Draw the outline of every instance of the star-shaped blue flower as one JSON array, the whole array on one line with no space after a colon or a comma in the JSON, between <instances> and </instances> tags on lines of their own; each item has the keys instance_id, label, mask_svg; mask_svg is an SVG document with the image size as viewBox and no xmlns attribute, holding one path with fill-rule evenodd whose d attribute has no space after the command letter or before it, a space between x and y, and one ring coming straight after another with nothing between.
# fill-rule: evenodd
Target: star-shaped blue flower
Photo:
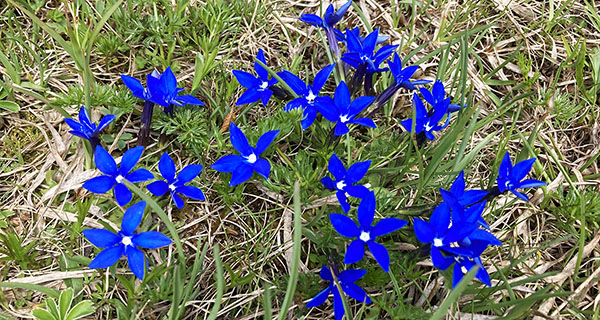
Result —
<instances>
[{"instance_id":1,"label":"star-shaped blue flower","mask_svg":"<svg viewBox=\"0 0 600 320\"><path fill-rule=\"evenodd\" d=\"M488 193L488 191L482 190L465 190L464 171L461 171L451 186L449 191L456 199L459 205L463 207L466 207L478 202L485 197Z\"/></svg>"},{"instance_id":2,"label":"star-shaped blue flower","mask_svg":"<svg viewBox=\"0 0 600 320\"><path fill-rule=\"evenodd\" d=\"M229 186L234 186L242 183L251 178L253 172L256 172L268 180L271 166L267 160L258 157L268 148L280 131L279 130L269 131L265 133L259 138L255 148L250 146L246 137L242 131L232 122L230 125L230 139L232 144L236 151L240 152L240 155L228 155L221 158L210 167L216 171L223 172L232 173L232 177Z\"/></svg>"},{"instance_id":3,"label":"star-shaped blue flower","mask_svg":"<svg viewBox=\"0 0 600 320\"><path fill-rule=\"evenodd\" d=\"M282 71L279 75L292 89L299 97L287 103L284 109L286 112L298 108L302 108L304 117L301 123L303 129L308 128L314 121L317 115L317 111L315 104L328 98L319 96L320 91L328 79L335 65L334 63L320 70L314 78L312 86L306 83L292 73L286 70Z\"/></svg>"},{"instance_id":4,"label":"star-shaped blue flower","mask_svg":"<svg viewBox=\"0 0 600 320\"><path fill-rule=\"evenodd\" d=\"M450 97L446 98L445 95L445 89L443 84L441 80L437 80L433 85L431 91L425 88L420 88L421 94L426 101L435 109L441 108L444 104L448 104L447 111L448 113L452 113L458 111L462 108L466 108L466 105L463 106L449 103L451 98Z\"/></svg>"},{"instance_id":5,"label":"star-shaped blue flower","mask_svg":"<svg viewBox=\"0 0 600 320\"><path fill-rule=\"evenodd\" d=\"M376 238L388 234L401 228L408 223L403 220L395 218L386 218L379 221L375 226L371 226L374 218L375 210L375 196L374 192L370 192L368 196L363 199L359 205L357 214L359 225L357 226L354 221L345 215L334 213L330 214L330 221L337 232L344 237L357 238L350 243L347 249L344 260L344 264L351 264L360 261L363 257L365 252L364 247L366 245L384 271L389 272L389 255L387 249L382 245L376 242Z\"/></svg>"},{"instance_id":6,"label":"star-shaped blue flower","mask_svg":"<svg viewBox=\"0 0 600 320\"><path fill-rule=\"evenodd\" d=\"M439 131L445 128L449 123L449 117L446 117L445 123L439 126L438 123L444 116L447 116L447 109L449 102L441 105L439 109L432 109L434 110L430 116L428 112L419 96L415 93L413 95L413 99L415 111L415 129L414 133L419 133L423 132L429 140L435 140L434 131ZM401 121L401 123L407 131L412 132L413 118Z\"/></svg>"},{"instance_id":7,"label":"star-shaped blue flower","mask_svg":"<svg viewBox=\"0 0 600 320\"><path fill-rule=\"evenodd\" d=\"M150 101L151 97L150 91L146 88L144 88L140 81L130 76L124 75L120 75L123 82L132 93L136 97L142 99L146 101ZM160 79L161 75L157 70L153 70L152 73L147 75L147 84L151 83L149 79L150 78Z\"/></svg>"},{"instance_id":8,"label":"star-shaped blue flower","mask_svg":"<svg viewBox=\"0 0 600 320\"><path fill-rule=\"evenodd\" d=\"M147 268L146 260L143 252L138 248L154 249L169 245L171 241L167 236L155 231L150 231L139 233L133 233L141 222L146 205L145 201L141 201L128 208L124 214L121 226L121 230L116 234L108 230L102 229L87 229L82 231L84 235L95 247L104 248L89 264L89 268L97 269L108 268L117 262L122 256L126 256L128 261L128 266L137 278L142 279Z\"/></svg>"},{"instance_id":9,"label":"star-shaped blue flower","mask_svg":"<svg viewBox=\"0 0 600 320\"><path fill-rule=\"evenodd\" d=\"M132 199L132 194L122 181L126 180L132 183L137 183L147 181L154 178L153 174L145 169L132 170L139 160L144 148L141 146L133 148L125 152L122 157L120 168L118 168L116 162L110 154L100 146L95 149L94 158L96 166L104 175L92 178L84 183L83 187L91 192L99 194L105 193L114 188L114 195L118 204L122 207Z\"/></svg>"},{"instance_id":10,"label":"star-shaped blue flower","mask_svg":"<svg viewBox=\"0 0 600 320\"><path fill-rule=\"evenodd\" d=\"M504 157L500 165L497 181L498 187L500 192L503 193L507 191L511 192L524 201L528 201L529 199L526 195L516 190L516 189L537 187L548 185L546 183L535 179L527 179L523 180L532 168L533 164L537 159L533 158L521 161L513 166L510 157L509 152L506 152Z\"/></svg>"},{"instance_id":11,"label":"star-shaped blue flower","mask_svg":"<svg viewBox=\"0 0 600 320\"><path fill-rule=\"evenodd\" d=\"M151 183L146 187L154 196L163 196L168 190L178 210L184 208L184 202L180 196L181 195L198 200L205 200L205 197L203 193L199 188L192 186L186 186L186 184L196 178L203 168L203 165L194 164L188 165L182 169L176 177L176 169L175 164L171 157L165 152L161 157L158 166L162 176L165 180L159 180Z\"/></svg>"},{"instance_id":12,"label":"star-shaped blue flower","mask_svg":"<svg viewBox=\"0 0 600 320\"><path fill-rule=\"evenodd\" d=\"M334 280L330 270L326 265L321 268L320 275L321 279L329 281L328 287L319 293L306 304L307 307L315 307L324 303L332 292L334 298L333 301L334 315L336 320L341 320L345 314L343 305L343 301ZM354 299L362 303L370 304L371 300L363 289L354 283L355 282L366 274L366 270L354 269L349 269L341 272L336 277L344 293Z\"/></svg>"},{"instance_id":13,"label":"star-shaped blue flower","mask_svg":"<svg viewBox=\"0 0 600 320\"><path fill-rule=\"evenodd\" d=\"M409 66L403 69L401 60L397 53L394 53L394 60L388 60L388 64L391 72L395 80L395 86L399 88L403 88L409 90L416 90L416 85L420 85L425 84L432 81L426 80L422 80L410 81L411 76L412 77L419 67L418 65L413 66Z\"/></svg>"},{"instance_id":14,"label":"star-shaped blue flower","mask_svg":"<svg viewBox=\"0 0 600 320\"><path fill-rule=\"evenodd\" d=\"M337 191L336 194L338 200L345 214L349 211L350 207L347 201L346 193L352 197L361 198L361 199L369 195L369 191L364 185L354 185L357 183L364 177L371 163L371 160L355 163L347 170L342 162L334 152L330 158L328 165L329 171L334 177L335 181L329 177L325 177L321 179L322 184L328 189L332 191Z\"/></svg>"},{"instance_id":15,"label":"star-shaped blue flower","mask_svg":"<svg viewBox=\"0 0 600 320\"><path fill-rule=\"evenodd\" d=\"M387 59L399 45L387 45L382 47L375 53L375 47L379 38L379 29L376 29L371 33L362 41L360 39L355 33L348 29L346 30L347 48L347 52L342 56L342 60L356 69L358 69L360 65L365 64L366 66L366 75L368 76L378 72L387 71L387 68L380 68L381 63Z\"/></svg>"},{"instance_id":16,"label":"star-shaped blue flower","mask_svg":"<svg viewBox=\"0 0 600 320\"><path fill-rule=\"evenodd\" d=\"M332 28L342 19L344 15L351 5L352 1L350 0L339 8L336 12L334 8L332 3L327 8L323 18L319 17L318 15L312 14L303 14L300 18L300 20L310 25L323 28L324 29Z\"/></svg>"},{"instance_id":17,"label":"star-shaped blue flower","mask_svg":"<svg viewBox=\"0 0 600 320\"><path fill-rule=\"evenodd\" d=\"M69 133L84 139L90 141L93 151L100 143L98 136L102 130L110 124L115 119L115 115L107 115L102 118L96 127L96 124L91 122L87 114L86 110L84 106L82 106L79 113L79 122L65 117L64 121L73 129Z\"/></svg>"},{"instance_id":18,"label":"star-shaped blue flower","mask_svg":"<svg viewBox=\"0 0 600 320\"><path fill-rule=\"evenodd\" d=\"M247 89L237 101L235 105L240 105L252 103L261 100L264 106L267 105L273 93L270 87L278 83L278 80L274 78L269 79L268 71L257 62L255 62L254 67L255 71L259 77L256 77L250 73L244 71L236 70L232 71L234 75L240 84ZM257 55L256 59L262 62L266 65L265 57L262 49L260 49Z\"/></svg>"},{"instance_id":19,"label":"star-shaped blue flower","mask_svg":"<svg viewBox=\"0 0 600 320\"><path fill-rule=\"evenodd\" d=\"M361 125L373 128L377 128L375 124L370 118L360 118L356 119L356 116L364 109L373 102L374 98L369 96L359 97L351 101L351 96L348 87L343 80L337 87L334 95L334 99L330 98L319 102L315 104L319 112L328 120L332 122L336 122L334 133L337 136L346 134L350 131L347 124L354 124Z\"/></svg>"},{"instance_id":20,"label":"star-shaped blue flower","mask_svg":"<svg viewBox=\"0 0 600 320\"><path fill-rule=\"evenodd\" d=\"M170 67L166 67L168 68L158 77L151 75L147 77L147 82L148 90L150 93L150 99L151 101L164 107L167 113L172 113L172 106L183 106L187 104L203 106L205 104L198 99L191 95L179 95L180 92L184 90L184 88L177 88L177 80Z\"/></svg>"}]
</instances>

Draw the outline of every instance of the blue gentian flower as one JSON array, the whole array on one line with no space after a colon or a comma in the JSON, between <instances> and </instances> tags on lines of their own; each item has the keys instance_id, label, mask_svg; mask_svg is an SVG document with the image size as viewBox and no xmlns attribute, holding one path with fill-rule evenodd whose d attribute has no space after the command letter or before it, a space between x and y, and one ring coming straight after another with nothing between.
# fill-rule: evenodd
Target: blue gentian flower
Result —
<instances>
[{"instance_id":1,"label":"blue gentian flower","mask_svg":"<svg viewBox=\"0 0 600 320\"><path fill-rule=\"evenodd\" d=\"M358 38L361 44L365 41L365 37L360 36L360 31L359 27L356 27L352 29L347 29L346 32L350 32L354 34L354 36ZM347 45L347 41L346 36L343 32L337 29L334 29L334 30L337 40ZM383 36L379 35L376 41L376 45L380 44L388 40L389 40L389 36Z\"/></svg>"},{"instance_id":2,"label":"blue gentian flower","mask_svg":"<svg viewBox=\"0 0 600 320\"><path fill-rule=\"evenodd\" d=\"M336 12L334 8L332 3L327 8L323 18L319 17L318 15L312 14L303 14L300 18L300 20L308 24L316 27L320 27L324 29L333 28L342 18L351 5L353 0L350 0L339 8Z\"/></svg>"},{"instance_id":3,"label":"blue gentian flower","mask_svg":"<svg viewBox=\"0 0 600 320\"><path fill-rule=\"evenodd\" d=\"M426 80L422 80L410 81L411 76L412 77L419 67L418 65L413 66L409 66L403 69L401 60L397 53L394 53L394 60L387 60L391 72L395 80L395 85L399 88L403 88L407 90L416 90L416 85L420 85L425 84L432 81Z\"/></svg>"},{"instance_id":4,"label":"blue gentian flower","mask_svg":"<svg viewBox=\"0 0 600 320\"><path fill-rule=\"evenodd\" d=\"M341 320L345 314L343 305L343 301L336 285L332 274L330 270L326 265L321 268L320 275L321 279L329 281L328 287L319 293L306 304L307 307L315 307L324 303L332 292L334 298L333 301L334 315L336 320ZM362 303L370 304L371 300L363 289L354 283L355 282L366 274L366 270L354 269L349 269L341 272L336 277L344 293L348 296Z\"/></svg>"},{"instance_id":5,"label":"blue gentian flower","mask_svg":"<svg viewBox=\"0 0 600 320\"><path fill-rule=\"evenodd\" d=\"M270 145L280 131L279 130L269 131L265 133L259 138L255 148L250 146L246 137L242 131L232 122L230 125L230 139L232 144L236 151L240 152L240 155L228 155L221 158L210 167L219 172L233 173L229 186L234 186L242 183L251 178L253 172L256 172L268 180L271 166L268 161L259 157Z\"/></svg>"},{"instance_id":6,"label":"blue gentian flower","mask_svg":"<svg viewBox=\"0 0 600 320\"><path fill-rule=\"evenodd\" d=\"M128 208L124 214L121 226L121 230L116 234L108 230L102 229L87 229L82 231L84 235L95 247L104 248L90 263L88 268L98 269L107 268L113 265L123 256L127 257L129 267L136 277L143 280L144 274L147 269L147 263L143 252L138 248L155 249L171 244L171 240L166 236L161 233L154 231L150 231L139 233L133 233L141 222L146 205L145 201L141 201Z\"/></svg>"},{"instance_id":7,"label":"blue gentian flower","mask_svg":"<svg viewBox=\"0 0 600 320\"><path fill-rule=\"evenodd\" d=\"M346 194L361 199L369 195L369 191L364 185L354 185L357 183L364 177L371 163L371 160L355 163L347 170L342 162L334 152L330 158L328 165L329 171L334 177L335 181L329 177L325 177L321 179L322 184L328 189L332 191L337 191L336 194L338 200L345 214L349 211L350 207L347 201Z\"/></svg>"},{"instance_id":8,"label":"blue gentian flower","mask_svg":"<svg viewBox=\"0 0 600 320\"><path fill-rule=\"evenodd\" d=\"M466 207L478 202L485 197L488 193L488 191L482 190L465 190L464 171L461 171L451 186L449 191L456 199L459 205L463 207Z\"/></svg>"},{"instance_id":9,"label":"blue gentian flower","mask_svg":"<svg viewBox=\"0 0 600 320\"><path fill-rule=\"evenodd\" d=\"M401 228L408 223L403 220L395 218L386 218L379 221L375 226L371 226L374 218L375 210L375 196L374 192L370 192L368 196L363 199L359 205L357 214L359 225L358 227L353 220L342 214L338 214L334 213L330 214L330 221L337 232L342 236L356 239L351 242L347 249L344 260L344 264L351 264L360 261L363 257L365 252L364 247L366 245L384 271L389 272L389 255L387 249L382 245L375 241L377 237L385 235Z\"/></svg>"},{"instance_id":10,"label":"blue gentian flower","mask_svg":"<svg viewBox=\"0 0 600 320\"><path fill-rule=\"evenodd\" d=\"M364 109L373 102L374 98L366 96L357 98L351 101L351 96L348 87L343 80L337 87L334 95L334 99L330 98L316 103L316 106L319 112L328 120L332 122L337 122L334 132L335 136L343 135L349 132L348 124L354 124L361 125L373 128L377 128L375 124L370 118L360 118L356 119L356 116Z\"/></svg>"},{"instance_id":11,"label":"blue gentian flower","mask_svg":"<svg viewBox=\"0 0 600 320\"><path fill-rule=\"evenodd\" d=\"M90 141L93 151L100 143L100 139L99 141L98 136L102 130L110 124L115 119L115 115L107 115L102 118L96 127L96 124L91 122L88 116L86 111L85 106L82 106L79 112L79 122L65 117L64 121L73 129L69 133L84 139Z\"/></svg>"},{"instance_id":12,"label":"blue gentian flower","mask_svg":"<svg viewBox=\"0 0 600 320\"><path fill-rule=\"evenodd\" d=\"M191 95L179 95L179 93L185 89L177 87L177 80L170 67L167 67L165 71L158 77L152 76L148 76L147 81L148 90L150 93L150 100L155 103L165 107L165 111L169 114L172 114L172 106L183 106L187 104L203 106L205 104L198 99Z\"/></svg>"},{"instance_id":13,"label":"blue gentian flower","mask_svg":"<svg viewBox=\"0 0 600 320\"><path fill-rule=\"evenodd\" d=\"M320 97L319 94L321 89L328 79L335 65L334 63L320 70L314 78L312 86L304 82L294 74L286 70L282 71L279 75L292 89L299 97L287 103L284 109L286 112L298 108L302 108L304 117L301 123L303 129L308 128L314 121L317 115L317 110L314 104L327 99L324 97Z\"/></svg>"},{"instance_id":14,"label":"blue gentian flower","mask_svg":"<svg viewBox=\"0 0 600 320\"><path fill-rule=\"evenodd\" d=\"M124 179L132 183L137 183L147 181L154 178L153 174L145 169L132 170L139 160L144 148L141 146L133 148L125 152L122 157L120 168L118 168L116 162L110 154L100 146L96 148L94 155L94 159L96 166L104 175L92 178L84 183L83 187L91 192L99 194L105 193L114 188L114 195L118 204L122 207L132 199L132 193L123 182Z\"/></svg>"},{"instance_id":15,"label":"blue gentian flower","mask_svg":"<svg viewBox=\"0 0 600 320\"><path fill-rule=\"evenodd\" d=\"M267 105L273 93L270 87L276 84L278 80L274 78L269 79L268 71L257 62L254 62L254 68L258 76L258 77L253 76L252 74L244 71L236 70L232 71L234 75L240 84L247 89L237 101L235 105L240 105L252 103L261 100L264 106ZM265 57L262 49L260 49L257 55L256 59L262 62L266 65Z\"/></svg>"},{"instance_id":16,"label":"blue gentian flower","mask_svg":"<svg viewBox=\"0 0 600 320\"><path fill-rule=\"evenodd\" d=\"M450 97L446 98L445 95L445 89L443 84L439 79L433 84L431 92L425 88L420 88L421 95L434 109L438 109L448 102L447 112L452 113L458 111L462 108L466 108L466 105L463 106L449 103L451 98Z\"/></svg>"},{"instance_id":17,"label":"blue gentian flower","mask_svg":"<svg viewBox=\"0 0 600 320\"><path fill-rule=\"evenodd\" d=\"M165 152L161 157L158 166L162 176L166 180L159 180L151 183L146 187L154 196L162 196L168 191L169 191L177 208L182 209L184 205L184 202L180 196L181 195L198 200L205 200L205 197L203 193L199 188L192 186L186 186L186 184L196 178L203 168L203 165L193 164L189 165L183 168L177 176L175 164L171 157Z\"/></svg>"},{"instance_id":18,"label":"blue gentian flower","mask_svg":"<svg viewBox=\"0 0 600 320\"><path fill-rule=\"evenodd\" d=\"M448 191L440 188L440 192L445 204L449 206L453 214L452 220L460 220L464 219L465 214L467 207L482 200L488 193L487 191L479 190L470 190L460 194L460 187L456 185L460 183L460 182L455 181L452 186L455 190ZM476 222L488 230L489 227L485 220L480 216Z\"/></svg>"},{"instance_id":19,"label":"blue gentian flower","mask_svg":"<svg viewBox=\"0 0 600 320\"><path fill-rule=\"evenodd\" d=\"M546 183L535 179L529 179L523 180L532 168L533 164L537 159L533 158L521 161L513 166L510 157L509 152L506 152L504 157L500 165L497 181L498 187L500 192L503 193L507 191L511 192L524 201L528 201L530 199L525 195L515 189L538 187L547 185Z\"/></svg>"},{"instance_id":20,"label":"blue gentian flower","mask_svg":"<svg viewBox=\"0 0 600 320\"><path fill-rule=\"evenodd\" d=\"M150 91L146 88L144 88L140 81L130 76L124 75L120 75L123 82L132 93L136 97L148 101L151 99L151 95ZM147 84L151 83L150 82L149 78L161 79L161 74L157 70L153 70L152 73L147 75Z\"/></svg>"},{"instance_id":21,"label":"blue gentian flower","mask_svg":"<svg viewBox=\"0 0 600 320\"><path fill-rule=\"evenodd\" d=\"M430 116L420 97L416 93L412 95L415 109L415 129L414 133L424 133L428 140L436 139L432 132L444 129L449 123L449 117L447 117L446 122L440 126L438 123L443 117L448 115L447 112L448 103L441 105L439 109L434 109L433 113ZM401 123L408 132L412 132L413 118L401 121Z\"/></svg>"},{"instance_id":22,"label":"blue gentian flower","mask_svg":"<svg viewBox=\"0 0 600 320\"><path fill-rule=\"evenodd\" d=\"M368 76L378 72L388 71L388 68L379 68L380 64L390 56L399 45L387 45L382 47L375 53L375 47L379 38L379 29L376 29L371 33L362 42L360 39L355 33L350 30L346 30L347 48L347 52L342 56L342 60L356 69L362 64L366 64L366 75Z\"/></svg>"}]
</instances>

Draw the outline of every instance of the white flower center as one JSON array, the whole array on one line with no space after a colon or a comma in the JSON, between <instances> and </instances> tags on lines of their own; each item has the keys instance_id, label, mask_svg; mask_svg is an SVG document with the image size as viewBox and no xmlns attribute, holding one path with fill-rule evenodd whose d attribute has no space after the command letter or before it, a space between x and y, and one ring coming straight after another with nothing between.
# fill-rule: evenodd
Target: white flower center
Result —
<instances>
[{"instance_id":1,"label":"white flower center","mask_svg":"<svg viewBox=\"0 0 600 320\"><path fill-rule=\"evenodd\" d=\"M336 183L336 188L339 190L343 190L346 186L345 181L343 180L340 181Z\"/></svg>"},{"instance_id":2,"label":"white flower center","mask_svg":"<svg viewBox=\"0 0 600 320\"><path fill-rule=\"evenodd\" d=\"M118 175L115 179L117 183L122 183L122 182L124 178L122 175Z\"/></svg>"},{"instance_id":3,"label":"white flower center","mask_svg":"<svg viewBox=\"0 0 600 320\"><path fill-rule=\"evenodd\" d=\"M171 183L168 187L171 191L175 191L176 187L172 184Z\"/></svg>"},{"instance_id":4,"label":"white flower center","mask_svg":"<svg viewBox=\"0 0 600 320\"><path fill-rule=\"evenodd\" d=\"M132 244L132 242L131 237L125 236L124 236L121 241L124 246L128 246Z\"/></svg>"},{"instance_id":5,"label":"white flower center","mask_svg":"<svg viewBox=\"0 0 600 320\"><path fill-rule=\"evenodd\" d=\"M263 90L267 89L269 85L270 84L266 81L263 81L261 85L260 84L260 89Z\"/></svg>"},{"instance_id":6,"label":"white flower center","mask_svg":"<svg viewBox=\"0 0 600 320\"><path fill-rule=\"evenodd\" d=\"M427 122L424 127L425 129L425 131L432 131L430 130L434 127L432 126L431 126L429 122Z\"/></svg>"},{"instance_id":7,"label":"white flower center","mask_svg":"<svg viewBox=\"0 0 600 320\"><path fill-rule=\"evenodd\" d=\"M435 247L439 247L443 246L443 242L442 240L438 238L434 238L433 240L433 244Z\"/></svg>"},{"instance_id":8,"label":"white flower center","mask_svg":"<svg viewBox=\"0 0 600 320\"><path fill-rule=\"evenodd\" d=\"M370 234L369 232L361 231L361 233L359 237L360 240L364 242L368 242L371 238L370 239Z\"/></svg>"},{"instance_id":9,"label":"white flower center","mask_svg":"<svg viewBox=\"0 0 600 320\"><path fill-rule=\"evenodd\" d=\"M349 119L348 115L344 115L340 116L340 120L343 124L344 123L349 121Z\"/></svg>"},{"instance_id":10,"label":"white flower center","mask_svg":"<svg viewBox=\"0 0 600 320\"><path fill-rule=\"evenodd\" d=\"M306 101L307 99L308 103L313 103L316 97L312 91L312 89L306 97Z\"/></svg>"},{"instance_id":11,"label":"white flower center","mask_svg":"<svg viewBox=\"0 0 600 320\"><path fill-rule=\"evenodd\" d=\"M256 162L257 160L257 158L255 154L253 153L249 155L246 159L248 163L252 164Z\"/></svg>"}]
</instances>

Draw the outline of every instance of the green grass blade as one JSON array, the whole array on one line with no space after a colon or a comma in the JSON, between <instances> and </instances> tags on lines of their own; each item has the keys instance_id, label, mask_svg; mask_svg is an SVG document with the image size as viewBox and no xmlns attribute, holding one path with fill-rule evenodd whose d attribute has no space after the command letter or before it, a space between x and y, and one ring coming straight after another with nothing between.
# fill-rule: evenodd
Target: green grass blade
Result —
<instances>
[{"instance_id":1,"label":"green grass blade","mask_svg":"<svg viewBox=\"0 0 600 320\"><path fill-rule=\"evenodd\" d=\"M217 294L215 298L215 303L209 315L208 320L215 320L219 312L224 291L224 272L222 263L220 255L219 246L215 245L213 253L214 257L217 274Z\"/></svg>"},{"instance_id":2,"label":"green grass blade","mask_svg":"<svg viewBox=\"0 0 600 320\"><path fill-rule=\"evenodd\" d=\"M48 296L53 298L58 299L60 295L60 291L42 286L40 285L25 283L9 282L0 282L0 288L8 288L21 289L37 291L44 294L48 295Z\"/></svg>"},{"instance_id":3,"label":"green grass blade","mask_svg":"<svg viewBox=\"0 0 600 320\"><path fill-rule=\"evenodd\" d=\"M451 292L448 296L442 303L429 320L440 320L444 318L450 308L460 297L462 293L467 287L474 278L479 268L478 266L474 266L463 278L460 282Z\"/></svg>"}]
</instances>

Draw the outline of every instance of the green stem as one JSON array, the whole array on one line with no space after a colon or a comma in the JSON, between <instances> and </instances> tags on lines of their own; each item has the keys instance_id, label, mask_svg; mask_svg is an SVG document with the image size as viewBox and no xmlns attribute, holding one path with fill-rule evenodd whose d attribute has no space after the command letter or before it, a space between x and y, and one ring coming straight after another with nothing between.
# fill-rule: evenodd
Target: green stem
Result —
<instances>
[{"instance_id":1,"label":"green stem","mask_svg":"<svg viewBox=\"0 0 600 320\"><path fill-rule=\"evenodd\" d=\"M352 313L347 300L341 286L333 269L329 266L330 271L332 275L339 294L343 303L343 306L345 314L347 319L353 319Z\"/></svg>"}]
</instances>

